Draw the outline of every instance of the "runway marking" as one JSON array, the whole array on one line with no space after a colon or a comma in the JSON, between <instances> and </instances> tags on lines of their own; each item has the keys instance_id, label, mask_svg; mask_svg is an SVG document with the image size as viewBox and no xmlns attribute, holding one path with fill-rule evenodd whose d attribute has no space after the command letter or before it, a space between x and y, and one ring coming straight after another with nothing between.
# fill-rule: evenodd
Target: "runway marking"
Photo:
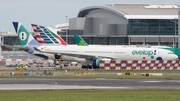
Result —
<instances>
[{"instance_id":1,"label":"runway marking","mask_svg":"<svg viewBox=\"0 0 180 101\"><path fill-rule=\"evenodd\" d=\"M153 83L164 82L162 81L142 81L140 82L146 82Z\"/></svg>"},{"instance_id":2,"label":"runway marking","mask_svg":"<svg viewBox=\"0 0 180 101\"><path fill-rule=\"evenodd\" d=\"M96 78L96 80L105 80L105 78Z\"/></svg>"},{"instance_id":3,"label":"runway marking","mask_svg":"<svg viewBox=\"0 0 180 101\"><path fill-rule=\"evenodd\" d=\"M0 84L0 90L43 90L58 89L132 89L132 87L115 87L99 86L84 86L68 85L56 85L40 84Z\"/></svg>"}]
</instances>

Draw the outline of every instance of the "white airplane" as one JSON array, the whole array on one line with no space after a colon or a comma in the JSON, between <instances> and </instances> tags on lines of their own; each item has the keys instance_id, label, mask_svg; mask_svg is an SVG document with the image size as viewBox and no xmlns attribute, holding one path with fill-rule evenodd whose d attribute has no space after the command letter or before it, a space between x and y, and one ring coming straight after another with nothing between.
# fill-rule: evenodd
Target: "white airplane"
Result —
<instances>
[{"instance_id":1,"label":"white airplane","mask_svg":"<svg viewBox=\"0 0 180 101\"><path fill-rule=\"evenodd\" d=\"M146 48L140 47L142 48L132 47L125 48L123 47L116 47L112 46L107 47L101 46L81 47L75 46L62 46L58 45L54 46L51 45L51 46L39 44L25 28L18 22L13 22L13 24L17 33L18 33L18 38L20 39L20 43L23 44L27 44L23 46L29 47L28 48L28 52L31 53L36 53L41 54L39 53L34 51L34 49L38 51L42 52L46 54L49 53L54 55L55 56L59 56L60 59L66 58L67 61L68 59L68 58L72 60L80 61L81 63L89 65L93 62L93 66L98 66L100 60L104 58L110 59L127 60L170 60L174 60L178 58L177 55L173 54L171 51L163 49L151 48Z\"/></svg>"},{"instance_id":2,"label":"white airplane","mask_svg":"<svg viewBox=\"0 0 180 101\"><path fill-rule=\"evenodd\" d=\"M65 58L62 56L72 56L83 59L81 61L86 64L91 65L89 64L93 63L93 66L98 66L100 60L104 58L110 59L123 60L175 60L179 57L172 52L168 50L155 48L146 48L140 47L142 48L133 47L129 47L125 48L121 47L110 47L95 46L87 47L69 46L49 46L41 45L43 46L35 47L34 46L35 50L36 50L41 52L54 54L58 54L62 57L60 58Z\"/></svg>"},{"instance_id":3,"label":"white airplane","mask_svg":"<svg viewBox=\"0 0 180 101\"><path fill-rule=\"evenodd\" d=\"M39 33L39 34L43 36L44 40L48 38L48 37L51 38L51 36L55 33L46 31L47 30L46 28L42 26L41 28L43 28L44 32L46 32L45 34L47 34L46 37L43 35L44 33L40 33L43 31L39 30L40 29L36 24L32 24L33 28L34 27L33 29L37 29L37 30ZM126 51L125 47L126 48L132 49L134 50L135 47L138 47L136 46L130 46L124 45L126 46L120 45L112 45L113 47L115 46L119 46L118 48L122 47L121 48L120 52L122 52L120 53L130 54L128 51L130 50ZM79 46L88 46L88 45L80 36L76 35L75 36L76 42L78 45ZM139 49L141 50L141 51L137 50L138 51L133 51L132 50L132 54L140 54L140 55L144 53L145 52L145 53L147 52L141 49L140 48L139 46L138 50ZM98 50L96 48L98 47L97 46L100 47L102 47L102 46L104 47L106 46L101 45L101 46L100 45L90 45L93 50ZM101 49L97 51L93 51L99 54L104 53L108 53L110 52L105 52L109 50L101 51L100 51ZM85 50L84 49L83 47L82 49L78 47L77 48L76 50L79 51ZM132 58L127 57L123 58L126 60L130 60ZM157 60L162 60L162 58L161 57L157 57ZM153 51L154 49L155 51L156 52L155 48L158 48L156 47L151 47ZM47 46L43 46L42 48L41 46L41 49L45 49L46 47ZM65 51L69 51L69 49L65 50L67 49L63 50L63 52ZM60 40L56 40L59 41L61 43L62 43L64 42ZM112 46L110 45L106 45L109 46L105 48L109 49L108 47ZM55 35L54 36L58 37L56 36L60 37L61 36ZM146 47L144 46L142 47L141 45L141 48L144 48ZM66 46L67 46L67 44L63 45ZM144 56L143 59L146 59ZM73 55L71 56L75 56L77 55ZM96 46L97 47L94 47L92 46ZM54 40L53 37L52 40ZM70 45L69 45L70 47L72 46ZM150 48L148 47L147 47L148 49ZM54 54L53 51L52 54ZM153 59L153 57L150 58ZM74 51L74 46L73 49ZM51 47L50 50L52 49ZM55 53L58 54L60 53ZM91 57L94 58L96 57ZM125 50L123 50L124 48ZM49 53L51 53L50 51ZM172 54L171 52L170 54ZM121 54L123 55L125 54ZM77 57L79 57L78 55ZM82 57L81 55L80 57ZM115 59L117 59L116 57ZM142 59L141 57L140 59ZM112 51L113 53L113 50Z\"/></svg>"},{"instance_id":4,"label":"white airplane","mask_svg":"<svg viewBox=\"0 0 180 101\"><path fill-rule=\"evenodd\" d=\"M139 60L143 59L148 60L172 60L177 59L177 56L170 51L169 50L154 48L149 48L139 47L141 48L133 47L126 47L128 48L120 47L110 47L96 46L86 47L68 46L49 46L43 45L35 48L42 52L56 54L62 54L69 55L86 58L108 58L112 59L129 60Z\"/></svg>"}]
</instances>

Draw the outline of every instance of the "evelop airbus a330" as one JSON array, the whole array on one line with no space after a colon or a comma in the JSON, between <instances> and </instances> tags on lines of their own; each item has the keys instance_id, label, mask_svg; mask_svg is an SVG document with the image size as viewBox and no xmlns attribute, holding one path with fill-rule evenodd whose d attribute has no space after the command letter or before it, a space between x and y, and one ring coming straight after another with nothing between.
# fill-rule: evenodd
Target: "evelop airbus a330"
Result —
<instances>
[{"instance_id":1,"label":"evelop airbus a330","mask_svg":"<svg viewBox=\"0 0 180 101\"><path fill-rule=\"evenodd\" d=\"M34 24L32 24L33 29L36 28L35 30L38 30L33 32L39 32L39 35L44 39L42 40L47 40L49 36L50 39L52 36L57 37L59 37L61 40L56 40L62 43L64 43L64 39L63 41L61 41L62 39L62 38L51 31L43 26L39 26L38 28L38 25ZM78 35L74 35L75 41L76 39L76 44L79 46L88 46L88 44ZM133 56L134 55L138 54L142 55L141 54L143 55L144 54L150 54L145 51L134 51L136 50L132 51ZM115 45L122 48L125 48L126 44L125 46L123 45ZM101 45L89 45L92 46L97 46L101 47ZM162 58L160 57L155 60L162 60ZM39 29L42 28L45 33L41 32L43 31ZM129 48L132 47L130 48L134 48L136 47L128 46ZM60 44L66 46L68 45L66 44ZM151 47L154 48L158 48L156 47ZM51 39L54 40L53 38ZM145 48L147 47L142 47ZM138 48L137 46L136 48ZM170 54L172 54L171 52ZM48 32L49 31L51 32ZM144 58L145 60L145 57Z\"/></svg>"},{"instance_id":2,"label":"evelop airbus a330","mask_svg":"<svg viewBox=\"0 0 180 101\"><path fill-rule=\"evenodd\" d=\"M32 47L38 51L45 53L48 53L56 55L58 54L59 55L63 58L63 56L72 56L78 59L79 57L83 63L89 65L93 62L93 65L98 66L98 62L103 58L113 59L124 60L166 60L174 60L178 58L177 55L173 54L171 51L163 49L151 48L145 48L129 47L125 48L121 47L111 47L95 46L87 47L69 46L51 46L39 44L23 26L18 22L13 22L13 24L18 35L19 40L21 40L21 43L26 44L25 46L30 47L28 51L29 52L33 53Z\"/></svg>"}]
</instances>

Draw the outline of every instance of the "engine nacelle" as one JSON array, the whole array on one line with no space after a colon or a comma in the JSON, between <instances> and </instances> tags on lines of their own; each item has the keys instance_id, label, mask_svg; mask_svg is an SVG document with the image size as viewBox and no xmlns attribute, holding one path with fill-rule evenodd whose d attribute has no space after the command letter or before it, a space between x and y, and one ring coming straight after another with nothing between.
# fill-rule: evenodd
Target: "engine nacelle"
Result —
<instances>
[{"instance_id":1,"label":"engine nacelle","mask_svg":"<svg viewBox=\"0 0 180 101\"><path fill-rule=\"evenodd\" d=\"M99 59L94 59L92 62L93 69L94 68L99 68L100 64L100 61L103 60L110 60L112 59L104 58L97 58Z\"/></svg>"}]
</instances>

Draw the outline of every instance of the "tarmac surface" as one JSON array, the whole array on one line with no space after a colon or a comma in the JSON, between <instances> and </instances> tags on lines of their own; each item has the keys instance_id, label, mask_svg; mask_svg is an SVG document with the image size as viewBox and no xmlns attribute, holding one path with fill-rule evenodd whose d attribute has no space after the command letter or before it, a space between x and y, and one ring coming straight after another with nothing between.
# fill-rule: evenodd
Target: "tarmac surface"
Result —
<instances>
[{"instance_id":1,"label":"tarmac surface","mask_svg":"<svg viewBox=\"0 0 180 101\"><path fill-rule=\"evenodd\" d=\"M0 81L0 90L38 90L57 89L145 89L149 88L168 89L180 89L180 80L153 80L147 79L149 80L143 79L105 79L101 78L93 79L53 79L47 78L49 79L43 78L1 78Z\"/></svg>"}]
</instances>

